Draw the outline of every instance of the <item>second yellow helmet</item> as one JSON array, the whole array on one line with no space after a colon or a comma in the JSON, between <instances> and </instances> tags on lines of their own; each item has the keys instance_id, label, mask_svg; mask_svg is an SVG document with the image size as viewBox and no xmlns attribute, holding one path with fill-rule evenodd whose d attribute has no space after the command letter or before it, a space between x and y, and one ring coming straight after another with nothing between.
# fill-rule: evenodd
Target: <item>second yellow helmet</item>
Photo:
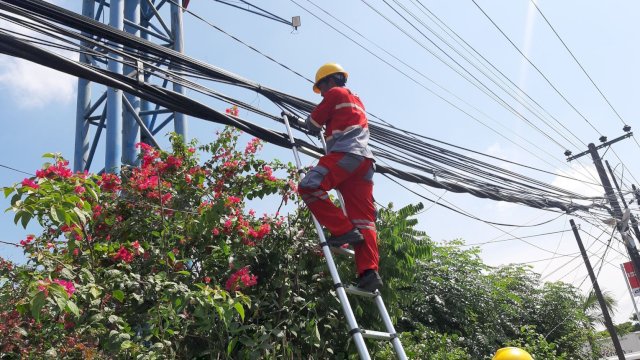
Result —
<instances>
[{"instance_id":1,"label":"second yellow helmet","mask_svg":"<svg viewBox=\"0 0 640 360\"><path fill-rule=\"evenodd\" d=\"M313 91L316 93L320 93L320 89L317 86L318 82L324 78L330 75L340 73L344 74L346 80L348 78L348 74L340 64L334 63L326 63L319 68L316 73L315 80L313 87Z\"/></svg>"},{"instance_id":2,"label":"second yellow helmet","mask_svg":"<svg viewBox=\"0 0 640 360\"><path fill-rule=\"evenodd\" d=\"M492 360L533 360L532 356L526 351L522 349L515 347L506 347L498 350L494 356Z\"/></svg>"}]
</instances>

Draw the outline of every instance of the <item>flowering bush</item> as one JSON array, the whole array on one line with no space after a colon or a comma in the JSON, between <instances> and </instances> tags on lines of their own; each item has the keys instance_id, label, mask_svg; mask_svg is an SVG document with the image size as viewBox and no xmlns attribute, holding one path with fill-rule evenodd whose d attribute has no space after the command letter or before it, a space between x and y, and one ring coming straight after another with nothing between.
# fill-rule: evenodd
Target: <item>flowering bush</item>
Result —
<instances>
[{"instance_id":1,"label":"flowering bush","mask_svg":"<svg viewBox=\"0 0 640 360\"><path fill-rule=\"evenodd\" d=\"M268 215L257 216L254 210L245 211L245 200L275 194L287 202L294 196L286 181L275 177L274 172L291 169L282 163L259 160L255 155L262 144L254 139L243 149L236 149L238 133L225 129L214 143L199 147L212 156L203 165L199 164L194 143L186 145L176 136L172 137L173 152L168 153L140 143L141 167L122 169L121 175L72 173L64 159L54 154L45 154L51 160L32 177L4 190L5 196L11 198L11 208L15 213L15 222L24 225L37 220L43 233L30 235L20 242L28 262L20 267L0 259L0 312L4 320L0 328L0 356L39 356L46 352L63 358L124 356L187 357L214 353L230 356L241 351L248 322L247 315L254 308L249 293L262 282L258 259L263 250L262 241L283 238L288 229L282 216Z\"/></svg>"},{"instance_id":2,"label":"flowering bush","mask_svg":"<svg viewBox=\"0 0 640 360\"><path fill-rule=\"evenodd\" d=\"M227 129L213 143L198 147L211 158L200 164L194 142L186 145L177 137L172 138L173 150L168 153L140 143L140 167L123 168L120 174L71 173L65 160L54 154L44 155L51 160L32 177L4 190L19 225L37 222L43 229L40 234L29 234L20 243L28 262L20 266L0 260L0 358L41 358L42 354L63 359L90 358L218 358L241 359L283 358L298 359L354 358L356 352L346 332L344 320L308 213L305 209L285 217L275 213L259 215L245 203L253 199L272 196L275 204L296 200L296 172L291 165L256 158L263 144L255 138L239 149L237 132ZM394 217L383 212L380 233L390 238L381 244L382 271L388 284L407 284L413 258L426 258L410 242L423 235L403 230L411 213ZM361 327L383 329L376 316L371 304L352 299ZM387 286L383 292L393 317L400 316L393 287ZM338 262L343 280L353 279L353 262ZM370 343L373 351L379 343Z\"/></svg>"}]
</instances>

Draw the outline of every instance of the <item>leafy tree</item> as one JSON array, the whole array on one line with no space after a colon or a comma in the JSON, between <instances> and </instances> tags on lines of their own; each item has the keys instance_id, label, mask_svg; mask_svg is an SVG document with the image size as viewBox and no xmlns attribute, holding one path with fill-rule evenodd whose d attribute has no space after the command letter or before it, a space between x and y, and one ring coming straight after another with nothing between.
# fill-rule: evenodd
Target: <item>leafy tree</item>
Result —
<instances>
[{"instance_id":1,"label":"leafy tree","mask_svg":"<svg viewBox=\"0 0 640 360\"><path fill-rule=\"evenodd\" d=\"M510 265L493 268L486 265L480 260L478 248L464 249L461 241L457 240L440 245L432 244L434 260L419 264L417 282L411 297L411 303L405 307L406 329L415 332L420 323L441 334L454 335L460 339L461 345L473 359L489 358L499 348L510 342L531 338L533 331L555 345L558 354L566 353L567 359L584 359L582 347L590 330L580 325L583 317L577 289L565 284L541 284L539 277L527 267Z\"/></svg>"}]
</instances>

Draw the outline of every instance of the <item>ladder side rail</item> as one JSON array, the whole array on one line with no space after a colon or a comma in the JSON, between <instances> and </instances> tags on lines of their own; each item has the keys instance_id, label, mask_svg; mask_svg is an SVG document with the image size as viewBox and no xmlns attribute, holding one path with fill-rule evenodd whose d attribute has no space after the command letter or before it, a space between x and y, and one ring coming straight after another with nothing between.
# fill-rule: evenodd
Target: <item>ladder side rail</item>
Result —
<instances>
[{"instance_id":1,"label":"ladder side rail","mask_svg":"<svg viewBox=\"0 0 640 360\"><path fill-rule=\"evenodd\" d=\"M399 336L396 331L387 310L379 291L375 290L377 295L374 300L377 306L388 333L395 334L394 338L391 341L394 349L399 360L406 360L407 358L406 354L400 341Z\"/></svg>"},{"instance_id":2,"label":"ladder side rail","mask_svg":"<svg viewBox=\"0 0 640 360\"><path fill-rule=\"evenodd\" d=\"M313 214L312 216L313 221L322 246L323 253L327 262L328 267L334 283L335 289L343 309L349 328L349 332L353 339L361 359L366 360L370 360L370 356L362 335L356 321L355 316L351 307L344 287L340 279L332 254L326 241L322 227ZM297 167L301 177L303 177L302 170L302 165L298 151L289 122L287 114L282 115L288 133Z\"/></svg>"}]
</instances>

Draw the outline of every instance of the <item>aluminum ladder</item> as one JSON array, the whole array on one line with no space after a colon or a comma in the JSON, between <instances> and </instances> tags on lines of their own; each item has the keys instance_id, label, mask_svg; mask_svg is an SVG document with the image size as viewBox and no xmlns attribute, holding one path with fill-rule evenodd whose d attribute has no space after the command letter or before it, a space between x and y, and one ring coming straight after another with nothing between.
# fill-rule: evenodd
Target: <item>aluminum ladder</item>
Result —
<instances>
[{"instance_id":1,"label":"aluminum ladder","mask_svg":"<svg viewBox=\"0 0 640 360\"><path fill-rule=\"evenodd\" d=\"M330 247L326 241L322 227L313 214L312 216L313 220L319 239L334 285L337 294L347 321L350 335L355 343L360 359L367 360L371 358L365 343L364 338L389 341L391 342L397 358L401 360L407 359L405 352L391 320L380 293L378 290L372 292L366 291L351 285L343 285L341 281L332 255L332 251L339 254L350 256L354 255L354 251L338 247ZM358 325L354 314L348 299L347 294L372 299L375 303L386 327L386 332L361 329ZM304 176L303 167L300 159L299 148L294 138L290 124L290 118L303 126L304 121L290 114L283 112L282 117L285 124L295 159L297 168L301 177ZM344 212L345 206L341 195L338 191L338 196ZM324 149L326 153L326 144L322 138Z\"/></svg>"}]
</instances>

